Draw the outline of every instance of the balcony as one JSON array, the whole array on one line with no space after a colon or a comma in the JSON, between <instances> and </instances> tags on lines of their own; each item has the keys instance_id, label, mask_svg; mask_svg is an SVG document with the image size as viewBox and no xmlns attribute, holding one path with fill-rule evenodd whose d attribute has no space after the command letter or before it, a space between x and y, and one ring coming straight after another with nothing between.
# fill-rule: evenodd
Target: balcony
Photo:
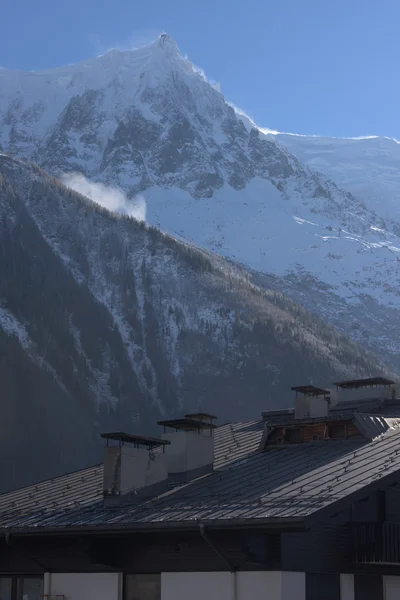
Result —
<instances>
[{"instance_id":1,"label":"balcony","mask_svg":"<svg viewBox=\"0 0 400 600\"><path fill-rule=\"evenodd\" d=\"M359 564L400 564L400 523L382 522L384 523L362 523L353 525L354 552L355 562Z\"/></svg>"}]
</instances>

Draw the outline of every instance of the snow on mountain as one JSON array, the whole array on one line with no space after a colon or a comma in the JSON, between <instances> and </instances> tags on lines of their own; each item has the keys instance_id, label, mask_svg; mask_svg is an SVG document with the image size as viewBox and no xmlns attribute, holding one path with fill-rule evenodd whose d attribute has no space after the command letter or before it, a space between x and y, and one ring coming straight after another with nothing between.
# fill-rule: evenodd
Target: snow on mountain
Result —
<instances>
[{"instance_id":1,"label":"snow on mountain","mask_svg":"<svg viewBox=\"0 0 400 600\"><path fill-rule=\"evenodd\" d=\"M300 138L290 137L293 147L285 149L281 136L271 137L262 132L244 115L239 114L190 62L181 55L174 41L164 34L151 45L131 52L112 51L100 57L71 66L35 73L0 71L0 143L5 151L33 160L55 176L79 171L92 180L122 190L134 205L139 194L145 200L147 222L175 235L242 263L260 274L269 274L271 283L367 346L389 356L397 366L400 352L400 261L400 225L385 194L384 202L367 201L358 187L354 196L347 189L347 180L342 179L345 191L321 173L321 160L331 161L329 151L315 162L305 150L312 168L295 157L294 145L302 143ZM388 170L395 171L395 161L388 166L385 161L386 142L364 140L370 150L364 156L379 155ZM346 158L339 160L335 168L343 174ZM362 172L364 162L360 159L353 172Z\"/></svg>"},{"instance_id":2,"label":"snow on mountain","mask_svg":"<svg viewBox=\"0 0 400 600\"><path fill-rule=\"evenodd\" d=\"M400 218L400 144L397 140L386 137L370 136L355 138L333 138L279 133L272 136L281 145L289 150L302 162L314 169L323 173L341 187L348 190L371 209L376 211L386 219Z\"/></svg>"}]
</instances>

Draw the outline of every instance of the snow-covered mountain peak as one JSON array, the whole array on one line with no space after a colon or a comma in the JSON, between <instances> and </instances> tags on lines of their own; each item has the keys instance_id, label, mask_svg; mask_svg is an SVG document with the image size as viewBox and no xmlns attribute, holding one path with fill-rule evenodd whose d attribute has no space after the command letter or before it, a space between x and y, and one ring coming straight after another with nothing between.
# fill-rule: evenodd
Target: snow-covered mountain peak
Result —
<instances>
[{"instance_id":1,"label":"snow-covered mountain peak","mask_svg":"<svg viewBox=\"0 0 400 600\"><path fill-rule=\"evenodd\" d=\"M159 36L156 40L147 45L137 48L129 50L124 50L112 49L96 58L77 64L85 67L89 66L93 68L105 68L111 71L116 71L122 68L130 69L135 72L140 72L158 69L165 72L168 72L174 69L182 69L188 72L193 71L191 63L182 56L177 44L171 37L164 33Z\"/></svg>"},{"instance_id":2,"label":"snow-covered mountain peak","mask_svg":"<svg viewBox=\"0 0 400 600\"><path fill-rule=\"evenodd\" d=\"M179 73L186 78L189 74L194 78L201 78L190 62L181 54L175 41L166 34L162 34L159 38L150 44L133 50L112 49L102 55L72 64L45 70L24 72L5 69L0 70L0 113L1 111L1 100L20 98L19 103L26 108L35 103L43 101L45 103L49 96L52 101L62 93L65 101L74 94L81 93L86 89L95 90L102 90L116 81L120 84L124 82L126 89L133 90L139 87L143 87L143 81L158 83L162 77L168 78L173 74ZM24 93L29 89L29 94Z\"/></svg>"},{"instance_id":3,"label":"snow-covered mountain peak","mask_svg":"<svg viewBox=\"0 0 400 600\"><path fill-rule=\"evenodd\" d=\"M390 305L396 313L392 322L398 322L400 266L400 223L384 223L379 204L374 211L363 203L362 193L356 199L344 185L339 186L322 174L324 161L339 173L344 173L349 157L355 157L354 174L362 177L367 164L371 183L376 177L375 156L386 165L387 183L397 179L400 165L400 145L383 138L360 140L330 140L280 134L273 136L226 102L223 96L180 52L173 39L163 34L151 44L132 51L113 50L101 56L74 65L37 73L0 71L0 145L4 150L33 161L54 175L79 171L90 179L121 189L130 201L141 193L146 201L148 222L178 237L182 237L248 265L257 271L283 278L296 297L308 301L305 295L310 291L309 306L345 329L361 322L354 314L354 305L372 298L371 327L377 322L375 348L388 347L388 330L383 332L379 315ZM319 306L314 306L317 292L324 296ZM392 344L394 352L400 351L400 345ZM357 330L354 337L363 335Z\"/></svg>"}]
</instances>

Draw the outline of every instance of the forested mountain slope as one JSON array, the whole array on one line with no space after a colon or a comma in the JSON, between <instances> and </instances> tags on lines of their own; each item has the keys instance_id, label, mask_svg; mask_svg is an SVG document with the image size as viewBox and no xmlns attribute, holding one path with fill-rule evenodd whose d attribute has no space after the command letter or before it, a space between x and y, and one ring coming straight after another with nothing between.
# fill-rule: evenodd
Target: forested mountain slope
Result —
<instances>
[{"instance_id":1,"label":"forested mountain slope","mask_svg":"<svg viewBox=\"0 0 400 600\"><path fill-rule=\"evenodd\" d=\"M221 421L256 417L262 409L291 404L290 385L305 382L324 383L336 377L384 373L374 357L280 294L251 285L247 272L220 258L180 242L134 219L115 215L68 189L34 165L0 154L0 369L2 416L0 427L1 486L11 487L93 462L102 456L98 436L101 429L120 429L142 433L154 431L157 418L199 408L217 413Z\"/></svg>"}]
</instances>

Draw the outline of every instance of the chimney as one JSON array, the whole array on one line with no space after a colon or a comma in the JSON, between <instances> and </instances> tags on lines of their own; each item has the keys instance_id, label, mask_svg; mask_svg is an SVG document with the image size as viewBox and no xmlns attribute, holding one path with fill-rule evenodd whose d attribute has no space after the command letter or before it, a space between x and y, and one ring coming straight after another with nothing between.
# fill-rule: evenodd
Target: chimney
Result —
<instances>
[{"instance_id":1,"label":"chimney","mask_svg":"<svg viewBox=\"0 0 400 600\"><path fill-rule=\"evenodd\" d=\"M168 475L165 448L171 442L163 439L133 435L121 432L104 433L100 436L107 441L104 450L104 468L103 493L105 505L112 506L127 502L153 497L167 490Z\"/></svg>"},{"instance_id":2,"label":"chimney","mask_svg":"<svg viewBox=\"0 0 400 600\"><path fill-rule=\"evenodd\" d=\"M378 400L395 399L399 392L399 388L394 381L383 377L373 377L369 378L341 381L334 383L335 389L332 394L336 400L341 402L369 400Z\"/></svg>"},{"instance_id":3,"label":"chimney","mask_svg":"<svg viewBox=\"0 0 400 600\"><path fill-rule=\"evenodd\" d=\"M324 417L328 416L329 411L330 393L329 391L311 385L297 386L290 388L296 392L295 405L295 419L316 418Z\"/></svg>"},{"instance_id":4,"label":"chimney","mask_svg":"<svg viewBox=\"0 0 400 600\"><path fill-rule=\"evenodd\" d=\"M170 445L165 446L165 453L167 461L169 483L183 483L212 471L214 459L214 443L213 430L217 427L213 422L217 417L207 413L186 414L184 418L161 421L157 423L165 428L161 438Z\"/></svg>"}]
</instances>

